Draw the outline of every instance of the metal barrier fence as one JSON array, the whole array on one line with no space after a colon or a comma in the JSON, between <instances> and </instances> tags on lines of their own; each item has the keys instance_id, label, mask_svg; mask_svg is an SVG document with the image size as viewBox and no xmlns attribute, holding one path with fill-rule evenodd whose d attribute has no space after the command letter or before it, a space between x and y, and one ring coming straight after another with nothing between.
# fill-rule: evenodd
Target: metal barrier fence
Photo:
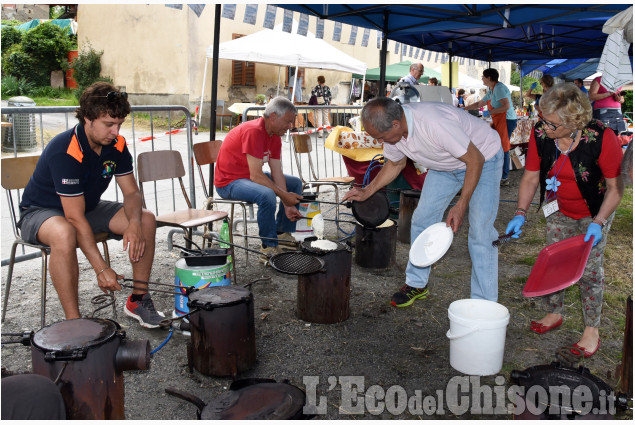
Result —
<instances>
[{"instance_id":1,"label":"metal barrier fence","mask_svg":"<svg viewBox=\"0 0 635 425\"><path fill-rule=\"evenodd\" d=\"M149 106L131 106L131 137L125 137L133 158L138 157L138 144L149 141L153 152L155 148L155 142L158 136L154 128L154 113L168 113L168 131L162 134L168 137L168 149L180 149L184 146L173 146L172 136L176 130L183 130L187 137L186 151L187 155L188 176L190 188L190 196L195 204L195 195L194 172L192 162L192 133L191 129L192 121L190 111L184 106L161 105ZM2 109L2 113L7 115L32 114L39 116L39 121L35 120L39 125L40 142L39 151L44 148L46 139L50 139L60 132L69 129L77 123L73 116L73 122L69 124L69 114L75 114L76 107L7 107ZM150 123L149 136L137 138L137 131L134 116L135 112L150 112ZM55 118L50 116L52 114L64 114L65 127L54 134L45 134L45 127L53 127L56 122ZM172 127L171 112L183 112L186 121L184 129L176 129ZM13 143L13 149L14 157L18 155L18 147L14 132ZM6 153L7 147L3 145L3 149ZM135 164L135 176L137 176L136 163ZM115 201L120 194L116 193ZM122 134L128 131L122 130ZM141 151L149 149L139 149Z\"/></svg>"},{"instance_id":2,"label":"metal barrier fence","mask_svg":"<svg viewBox=\"0 0 635 425\"><path fill-rule=\"evenodd\" d=\"M188 177L185 181L193 207L196 208L196 186L201 183L196 183L193 156L192 118L189 110L183 106L162 105L154 106L131 106L132 113L129 118L130 128L126 125L120 132L126 139L130 152L134 159L135 177L137 176L136 159L140 152L168 149L180 151L187 164L186 168ZM320 106L298 105L299 116L297 129L294 133L307 133L311 136L314 171L318 178L347 175L341 155L324 147L324 139L320 139L311 120L317 110L330 109L331 118L331 126L341 125L348 126L350 118L360 113L361 106ZM31 155L40 153L47 142L58 134L76 125L75 106L55 107L29 107L7 107L2 109L2 114L9 116L23 114L35 116L35 128L31 129L38 134L37 148L26 152L19 151L19 138L13 129L6 129L13 132L12 146L6 146L2 140L3 155ZM175 194L180 191L173 181L165 181L152 184L154 191L149 191L149 183L144 186L147 207L157 214L163 213L168 208L171 200L171 211L186 207L180 196ZM134 113L147 112L150 116L150 128L138 128L135 122ZM289 161L285 166L285 172L299 176L299 169L294 158L293 149L289 147ZM116 184L111 184L101 199L119 201L121 194ZM160 113L164 116L167 112L168 131L155 131L155 115ZM243 121L261 116L265 107L249 107L243 114ZM174 128L172 122L172 113L183 113L185 120L183 128ZM21 261L32 258L32 254L27 254L15 259ZM8 263L8 259L2 259L2 267ZM39 252L34 252L35 257L39 256ZM182 118L174 122L183 122Z\"/></svg>"},{"instance_id":3,"label":"metal barrier fence","mask_svg":"<svg viewBox=\"0 0 635 425\"><path fill-rule=\"evenodd\" d=\"M330 121L332 128L338 126L350 126L349 120L353 117L361 113L362 106L350 105L296 105L298 112L298 117L296 121L296 128L290 134L309 134L311 137L311 141L313 149L312 155L315 173L318 179L323 178L336 176L343 176L348 175L341 155L325 147L324 142L325 138L318 138L317 123L315 116L317 111L329 110L331 118ZM256 106L247 108L243 111L242 118L242 122L260 117L264 112L266 106ZM289 149L289 164L292 164L291 169L293 175L299 176L300 172L293 156L293 149Z\"/></svg>"},{"instance_id":4,"label":"metal barrier fence","mask_svg":"<svg viewBox=\"0 0 635 425\"><path fill-rule=\"evenodd\" d=\"M196 206L196 187L193 161L192 120L190 111L182 106L163 105L149 106L131 106L130 125L123 128L120 132L126 139L130 151L133 158L135 177L137 176L136 158L140 152L168 149L180 151L186 165L188 177L184 182L189 188L188 192L194 209ZM2 115L36 115L36 128L31 129L39 134L37 148L25 152L19 150L19 136L13 135L13 146L8 146L2 141L3 155L38 155L48 141L58 134L73 127L77 121L74 116L76 107L7 107L2 109ZM151 210L156 214L168 212L171 203L170 212L186 206L174 181L162 181L152 185L146 184L144 188L147 207ZM139 112L150 113L150 128L139 129L135 121L134 114ZM119 201L122 196L117 184L111 184L102 197L106 200ZM155 122L157 113L168 116L167 123L168 131L155 131ZM185 120L184 128L174 128L173 122L183 122L183 119L173 120L172 113L183 113ZM32 254L25 254L15 260L22 261L32 258ZM2 266L8 264L8 259L2 259ZM37 258L39 251L34 253ZM5 226L6 230L11 226Z\"/></svg>"}]
</instances>

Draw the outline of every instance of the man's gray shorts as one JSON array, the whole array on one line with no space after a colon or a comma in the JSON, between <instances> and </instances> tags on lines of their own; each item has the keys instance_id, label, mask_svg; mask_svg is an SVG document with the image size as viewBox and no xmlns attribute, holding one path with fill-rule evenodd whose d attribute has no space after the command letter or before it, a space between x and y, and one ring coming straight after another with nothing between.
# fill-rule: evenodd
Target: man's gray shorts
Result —
<instances>
[{"instance_id":1,"label":"man's gray shorts","mask_svg":"<svg viewBox=\"0 0 635 425\"><path fill-rule=\"evenodd\" d=\"M18 224L21 230L21 236L26 242L33 243L41 243L37 238L37 234L42 224L48 219L55 216L65 216L62 210L37 207L30 207L21 214L21 218ZM101 200L95 208L85 215L94 233L108 232L113 239L121 239L122 235L116 235L111 232L108 225L111 220L118 211L124 207L122 203Z\"/></svg>"}]
</instances>

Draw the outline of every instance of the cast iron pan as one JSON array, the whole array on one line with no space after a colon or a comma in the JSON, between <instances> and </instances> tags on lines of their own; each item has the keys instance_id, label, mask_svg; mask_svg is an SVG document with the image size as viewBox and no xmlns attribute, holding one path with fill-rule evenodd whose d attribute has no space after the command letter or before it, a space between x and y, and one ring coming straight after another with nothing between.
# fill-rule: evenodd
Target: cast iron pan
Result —
<instances>
[{"instance_id":1,"label":"cast iron pan","mask_svg":"<svg viewBox=\"0 0 635 425\"><path fill-rule=\"evenodd\" d=\"M385 192L379 191L375 193L365 201L357 201L347 202L343 204L347 207L352 208L353 215L358 222L364 227L370 228L374 228L382 224L389 218L390 212L390 204ZM337 203L316 200L316 202L330 204L335 204ZM305 200L309 202L313 200Z\"/></svg>"},{"instance_id":2,"label":"cast iron pan","mask_svg":"<svg viewBox=\"0 0 635 425\"><path fill-rule=\"evenodd\" d=\"M359 223L365 227L374 228L382 224L389 218L390 210L390 206L389 201L385 193L378 191L366 200L361 202L355 201L352 202L352 211L354 216Z\"/></svg>"}]
</instances>

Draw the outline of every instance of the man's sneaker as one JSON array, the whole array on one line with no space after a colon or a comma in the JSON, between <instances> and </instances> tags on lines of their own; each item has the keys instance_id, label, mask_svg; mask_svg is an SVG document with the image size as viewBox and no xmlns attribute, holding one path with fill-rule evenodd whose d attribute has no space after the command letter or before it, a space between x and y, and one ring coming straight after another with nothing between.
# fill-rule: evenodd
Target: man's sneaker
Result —
<instances>
[{"instance_id":1,"label":"man's sneaker","mask_svg":"<svg viewBox=\"0 0 635 425\"><path fill-rule=\"evenodd\" d=\"M277 235L279 246L280 249L286 251L292 250L296 250L298 243L291 233L285 232Z\"/></svg>"},{"instance_id":2,"label":"man's sneaker","mask_svg":"<svg viewBox=\"0 0 635 425\"><path fill-rule=\"evenodd\" d=\"M509 183L509 178L502 178L500 182L500 186L509 186L510 182Z\"/></svg>"},{"instance_id":3,"label":"man's sneaker","mask_svg":"<svg viewBox=\"0 0 635 425\"><path fill-rule=\"evenodd\" d=\"M124 313L140 322L141 326L148 328L158 328L160 323L165 317L162 312L157 312L155 308L152 300L149 294L145 293L141 300L135 302L131 301L131 296L128 297L126 304L124 307Z\"/></svg>"},{"instance_id":4,"label":"man's sneaker","mask_svg":"<svg viewBox=\"0 0 635 425\"><path fill-rule=\"evenodd\" d=\"M428 288L415 288L408 285L404 284L400 290L392 296L391 303L394 307L405 307L409 306L414 303L415 299L425 299L429 294Z\"/></svg>"},{"instance_id":5,"label":"man's sneaker","mask_svg":"<svg viewBox=\"0 0 635 425\"><path fill-rule=\"evenodd\" d=\"M279 247L277 246L272 246L270 247L262 247L261 246L260 251L263 255L260 256L259 261L264 264L268 262L270 257L281 252Z\"/></svg>"}]
</instances>

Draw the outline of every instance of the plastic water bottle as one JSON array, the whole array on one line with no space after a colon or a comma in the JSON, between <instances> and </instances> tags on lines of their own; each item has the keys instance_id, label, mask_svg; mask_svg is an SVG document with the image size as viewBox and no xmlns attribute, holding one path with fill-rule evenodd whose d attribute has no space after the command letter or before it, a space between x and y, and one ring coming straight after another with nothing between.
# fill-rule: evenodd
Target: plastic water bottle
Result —
<instances>
[{"instance_id":1,"label":"plastic water bottle","mask_svg":"<svg viewBox=\"0 0 635 425\"><path fill-rule=\"evenodd\" d=\"M228 220L224 218L219 235L220 240L225 242L229 242L230 238L229 237L229 227ZM229 248L230 245L220 242L222 243L219 243L220 248Z\"/></svg>"},{"instance_id":2,"label":"plastic water bottle","mask_svg":"<svg viewBox=\"0 0 635 425\"><path fill-rule=\"evenodd\" d=\"M219 235L219 238L221 241L228 242L230 241L230 231L229 224L227 219L224 219L221 228ZM220 248L228 248L231 246L227 244L220 242L219 245ZM231 264L232 260L232 256L230 255L226 258L228 258L228 262Z\"/></svg>"}]
</instances>

